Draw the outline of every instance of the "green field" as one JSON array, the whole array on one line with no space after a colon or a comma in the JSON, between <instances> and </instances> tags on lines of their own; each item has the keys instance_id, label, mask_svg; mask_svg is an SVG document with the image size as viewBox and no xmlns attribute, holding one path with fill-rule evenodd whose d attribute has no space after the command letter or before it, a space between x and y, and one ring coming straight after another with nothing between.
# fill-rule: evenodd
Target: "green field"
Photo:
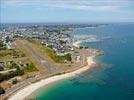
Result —
<instances>
[{"instance_id":1,"label":"green field","mask_svg":"<svg viewBox=\"0 0 134 100\"><path fill-rule=\"evenodd\" d=\"M71 54L66 54L62 56L61 55L57 55L53 50L48 48L47 50L47 54L57 63L64 63L68 61L70 61L68 62L72 61Z\"/></svg>"}]
</instances>

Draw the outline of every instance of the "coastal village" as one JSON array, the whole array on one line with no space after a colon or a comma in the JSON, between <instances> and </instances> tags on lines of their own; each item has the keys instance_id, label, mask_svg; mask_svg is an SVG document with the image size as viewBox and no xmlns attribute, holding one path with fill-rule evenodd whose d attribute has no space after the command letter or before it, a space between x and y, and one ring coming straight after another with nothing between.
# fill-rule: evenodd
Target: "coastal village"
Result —
<instances>
[{"instance_id":1,"label":"coastal village","mask_svg":"<svg viewBox=\"0 0 134 100\"><path fill-rule=\"evenodd\" d=\"M0 100L134 100L134 0L0 0Z\"/></svg>"},{"instance_id":2,"label":"coastal village","mask_svg":"<svg viewBox=\"0 0 134 100\"><path fill-rule=\"evenodd\" d=\"M38 81L45 78L70 72L78 69L86 65L87 65L87 59L85 59L89 56L93 57L98 56L103 54L103 51L85 47L73 45L75 41L74 40L69 34L69 32L73 31L74 28L96 27L100 26L98 25L87 25L85 24L81 25L77 24L75 25L18 25L14 26L12 25L0 27L0 98L5 99L6 99L14 93L22 88Z\"/></svg>"}]
</instances>

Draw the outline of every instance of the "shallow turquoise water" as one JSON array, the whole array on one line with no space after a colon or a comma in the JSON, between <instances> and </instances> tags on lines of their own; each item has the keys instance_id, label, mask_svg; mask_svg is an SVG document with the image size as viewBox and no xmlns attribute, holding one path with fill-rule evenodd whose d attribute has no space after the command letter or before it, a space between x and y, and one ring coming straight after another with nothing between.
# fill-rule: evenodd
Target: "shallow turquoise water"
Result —
<instances>
[{"instance_id":1,"label":"shallow turquoise water","mask_svg":"<svg viewBox=\"0 0 134 100\"><path fill-rule=\"evenodd\" d=\"M130 23L132 24L112 24L102 27L92 28L77 29L73 31L75 32L69 33L73 36L75 34L82 35L86 34L87 35L94 35L101 39L103 41L97 42L92 42L82 43L82 45L90 47L95 48L101 49L105 51L105 55L97 58L97 61L101 61L104 65L86 72L78 76L58 82L49 86L46 87L48 88L43 88L38 91L35 96L37 100L134 100L134 24Z\"/></svg>"}]
</instances>

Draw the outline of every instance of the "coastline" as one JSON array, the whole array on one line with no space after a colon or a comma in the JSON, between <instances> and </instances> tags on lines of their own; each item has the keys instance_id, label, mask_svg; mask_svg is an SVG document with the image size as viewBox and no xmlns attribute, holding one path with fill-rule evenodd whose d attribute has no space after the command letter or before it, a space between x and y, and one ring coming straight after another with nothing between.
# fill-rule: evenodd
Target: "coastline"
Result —
<instances>
[{"instance_id":1,"label":"coastline","mask_svg":"<svg viewBox=\"0 0 134 100\"><path fill-rule=\"evenodd\" d=\"M72 44L74 47L79 48L80 47L80 43L81 43L83 42L79 40L72 43L74 44Z\"/></svg>"},{"instance_id":2,"label":"coastline","mask_svg":"<svg viewBox=\"0 0 134 100\"><path fill-rule=\"evenodd\" d=\"M94 56L90 56L88 57L87 58L87 65L86 66L79 69L75 71L59 75L54 76L46 79L41 80L38 82L32 84L22 89L10 97L8 100L22 100L31 94L38 89L49 84L53 83L53 82L61 80L67 78L72 77L78 74L82 73L87 70L93 67L91 66L96 63L94 60Z\"/></svg>"}]
</instances>

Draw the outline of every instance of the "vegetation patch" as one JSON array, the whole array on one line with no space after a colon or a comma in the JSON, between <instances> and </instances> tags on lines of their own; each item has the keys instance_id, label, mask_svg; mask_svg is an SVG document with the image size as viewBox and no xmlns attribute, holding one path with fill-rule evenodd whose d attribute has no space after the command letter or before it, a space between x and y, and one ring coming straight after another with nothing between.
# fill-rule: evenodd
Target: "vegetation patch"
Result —
<instances>
[{"instance_id":1,"label":"vegetation patch","mask_svg":"<svg viewBox=\"0 0 134 100\"><path fill-rule=\"evenodd\" d=\"M12 80L12 84L17 84L18 80L16 78Z\"/></svg>"},{"instance_id":2,"label":"vegetation patch","mask_svg":"<svg viewBox=\"0 0 134 100\"><path fill-rule=\"evenodd\" d=\"M26 55L22 52L16 49L8 49L4 50L0 50L0 58L7 57L5 56L10 56L12 58L16 58L25 57Z\"/></svg>"},{"instance_id":3,"label":"vegetation patch","mask_svg":"<svg viewBox=\"0 0 134 100\"><path fill-rule=\"evenodd\" d=\"M16 76L19 76L24 75L24 71L20 69L16 69L18 70L7 72L9 73L0 74L0 82L7 80Z\"/></svg>"},{"instance_id":4,"label":"vegetation patch","mask_svg":"<svg viewBox=\"0 0 134 100\"><path fill-rule=\"evenodd\" d=\"M0 89L0 95L5 93L5 91L1 86Z\"/></svg>"},{"instance_id":5,"label":"vegetation patch","mask_svg":"<svg viewBox=\"0 0 134 100\"><path fill-rule=\"evenodd\" d=\"M11 65L7 67L7 69L11 69L10 70L4 73L1 73L0 76L0 82L7 80L8 80L17 76L21 76L25 74L27 72L29 72L38 71L38 70L33 63L27 63L23 64L25 63L21 64L23 63L18 63L11 61L10 64ZM11 70L14 69L16 70Z\"/></svg>"},{"instance_id":6,"label":"vegetation patch","mask_svg":"<svg viewBox=\"0 0 134 100\"><path fill-rule=\"evenodd\" d=\"M29 63L31 64L26 64L25 68L24 66L24 71L27 72L29 72L38 71L38 70L33 63Z\"/></svg>"},{"instance_id":7,"label":"vegetation patch","mask_svg":"<svg viewBox=\"0 0 134 100\"><path fill-rule=\"evenodd\" d=\"M6 47L0 39L0 50L5 50L6 48Z\"/></svg>"},{"instance_id":8,"label":"vegetation patch","mask_svg":"<svg viewBox=\"0 0 134 100\"><path fill-rule=\"evenodd\" d=\"M61 56L56 54L53 50L48 48L47 50L47 54L56 62L59 63L63 63L67 61L72 61L71 54L66 54Z\"/></svg>"}]
</instances>

